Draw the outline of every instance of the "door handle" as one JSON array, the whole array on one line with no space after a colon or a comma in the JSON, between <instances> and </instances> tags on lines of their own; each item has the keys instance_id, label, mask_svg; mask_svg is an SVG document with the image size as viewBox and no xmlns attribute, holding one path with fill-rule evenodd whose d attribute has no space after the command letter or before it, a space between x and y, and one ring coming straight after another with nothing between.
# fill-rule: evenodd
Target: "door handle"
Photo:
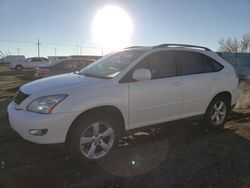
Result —
<instances>
[{"instance_id":1,"label":"door handle","mask_svg":"<svg viewBox=\"0 0 250 188\"><path fill-rule=\"evenodd\" d=\"M182 81L180 80L179 80L172 82L171 85L177 87L181 85L182 83Z\"/></svg>"}]
</instances>

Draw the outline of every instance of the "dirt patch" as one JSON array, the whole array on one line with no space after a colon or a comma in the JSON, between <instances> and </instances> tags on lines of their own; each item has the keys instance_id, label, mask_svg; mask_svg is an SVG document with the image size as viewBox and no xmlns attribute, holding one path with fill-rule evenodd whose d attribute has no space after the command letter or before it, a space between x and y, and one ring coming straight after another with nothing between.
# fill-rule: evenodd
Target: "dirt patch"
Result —
<instances>
[{"instance_id":1,"label":"dirt patch","mask_svg":"<svg viewBox=\"0 0 250 188\"><path fill-rule=\"evenodd\" d=\"M250 80L242 80L239 85L240 90L240 94L236 107L238 109L243 109L250 108Z\"/></svg>"},{"instance_id":2,"label":"dirt patch","mask_svg":"<svg viewBox=\"0 0 250 188\"><path fill-rule=\"evenodd\" d=\"M15 93L21 85L22 85L33 80L33 75L34 77L35 71L33 70L23 70L22 72L18 72L14 70L10 70L8 66L6 65L0 65L0 99L3 98L11 96L14 96Z\"/></svg>"}]
</instances>

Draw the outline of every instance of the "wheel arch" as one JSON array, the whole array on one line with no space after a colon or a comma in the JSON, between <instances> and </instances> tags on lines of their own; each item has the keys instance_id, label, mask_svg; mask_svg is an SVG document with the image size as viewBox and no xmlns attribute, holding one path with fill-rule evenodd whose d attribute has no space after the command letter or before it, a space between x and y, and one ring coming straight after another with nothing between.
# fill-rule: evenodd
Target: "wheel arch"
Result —
<instances>
[{"instance_id":1,"label":"wheel arch","mask_svg":"<svg viewBox=\"0 0 250 188\"><path fill-rule=\"evenodd\" d=\"M14 68L16 69L18 66L22 68L23 70L23 66L21 64L17 64L17 66L16 64Z\"/></svg>"},{"instance_id":2,"label":"wheel arch","mask_svg":"<svg viewBox=\"0 0 250 188\"><path fill-rule=\"evenodd\" d=\"M218 93L210 100L210 101L207 107L208 109L208 107L213 100L218 97L224 97L228 100L228 104L229 104L231 108L232 94L228 91L222 91Z\"/></svg>"},{"instance_id":3,"label":"wheel arch","mask_svg":"<svg viewBox=\"0 0 250 188\"><path fill-rule=\"evenodd\" d=\"M83 117L86 117L92 113L104 113L109 115L109 114L113 117L120 123L121 127L121 132L123 133L125 130L125 120L121 110L118 108L112 105L104 105L102 106L93 107L91 108L86 110L81 113L74 119L67 132L65 142L66 143L68 142L73 129L77 122L78 121Z\"/></svg>"}]
</instances>

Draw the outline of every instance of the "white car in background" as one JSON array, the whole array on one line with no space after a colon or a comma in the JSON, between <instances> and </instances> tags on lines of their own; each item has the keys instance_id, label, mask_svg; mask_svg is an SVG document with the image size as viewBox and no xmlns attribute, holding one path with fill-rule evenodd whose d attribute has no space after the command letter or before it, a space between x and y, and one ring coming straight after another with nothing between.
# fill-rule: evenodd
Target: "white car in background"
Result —
<instances>
[{"instance_id":1,"label":"white car in background","mask_svg":"<svg viewBox=\"0 0 250 188\"><path fill-rule=\"evenodd\" d=\"M10 63L10 67L11 69L15 69L17 71L22 71L24 69L30 69L35 68L40 65L42 65L48 63L49 63L48 59L41 57L31 57L33 58L28 58L22 61L18 61L12 62Z\"/></svg>"},{"instance_id":2,"label":"white car in background","mask_svg":"<svg viewBox=\"0 0 250 188\"><path fill-rule=\"evenodd\" d=\"M14 62L20 61L24 61L25 60L25 56L23 55L8 55L10 56L3 57L1 60L2 63L7 64Z\"/></svg>"},{"instance_id":3,"label":"white car in background","mask_svg":"<svg viewBox=\"0 0 250 188\"><path fill-rule=\"evenodd\" d=\"M214 127L222 127L230 110L236 103L238 95L238 79L233 67L216 53L204 47L178 44L165 44L151 47L130 47L118 52L112 53L100 59L78 72L54 76L31 82L22 86L8 107L10 126L25 139L37 143L47 144L56 143L66 143L73 156L80 161L86 160L95 161L100 159L107 155L123 134L156 124L184 119L200 118L204 120L203 125Z\"/></svg>"}]
</instances>

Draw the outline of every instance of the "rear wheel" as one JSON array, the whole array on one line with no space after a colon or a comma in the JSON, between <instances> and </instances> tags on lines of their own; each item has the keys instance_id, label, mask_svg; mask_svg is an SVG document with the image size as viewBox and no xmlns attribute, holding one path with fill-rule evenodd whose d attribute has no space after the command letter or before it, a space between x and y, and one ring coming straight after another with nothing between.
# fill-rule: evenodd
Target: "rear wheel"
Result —
<instances>
[{"instance_id":1,"label":"rear wheel","mask_svg":"<svg viewBox=\"0 0 250 188\"><path fill-rule=\"evenodd\" d=\"M15 68L16 71L21 72L23 68L21 65L17 65Z\"/></svg>"},{"instance_id":2,"label":"rear wheel","mask_svg":"<svg viewBox=\"0 0 250 188\"><path fill-rule=\"evenodd\" d=\"M208 108L206 112L205 119L204 118L205 122L204 123L211 128L220 128L224 126L225 122L226 119L229 111L229 101L224 97L215 97L217 98L213 99Z\"/></svg>"},{"instance_id":3,"label":"rear wheel","mask_svg":"<svg viewBox=\"0 0 250 188\"><path fill-rule=\"evenodd\" d=\"M96 161L105 157L110 153L116 143L119 141L120 135L119 123L113 118L107 115L99 114L89 114L87 117L83 117L78 120L74 126L69 139L69 149L73 157L80 162L89 161Z\"/></svg>"}]
</instances>

